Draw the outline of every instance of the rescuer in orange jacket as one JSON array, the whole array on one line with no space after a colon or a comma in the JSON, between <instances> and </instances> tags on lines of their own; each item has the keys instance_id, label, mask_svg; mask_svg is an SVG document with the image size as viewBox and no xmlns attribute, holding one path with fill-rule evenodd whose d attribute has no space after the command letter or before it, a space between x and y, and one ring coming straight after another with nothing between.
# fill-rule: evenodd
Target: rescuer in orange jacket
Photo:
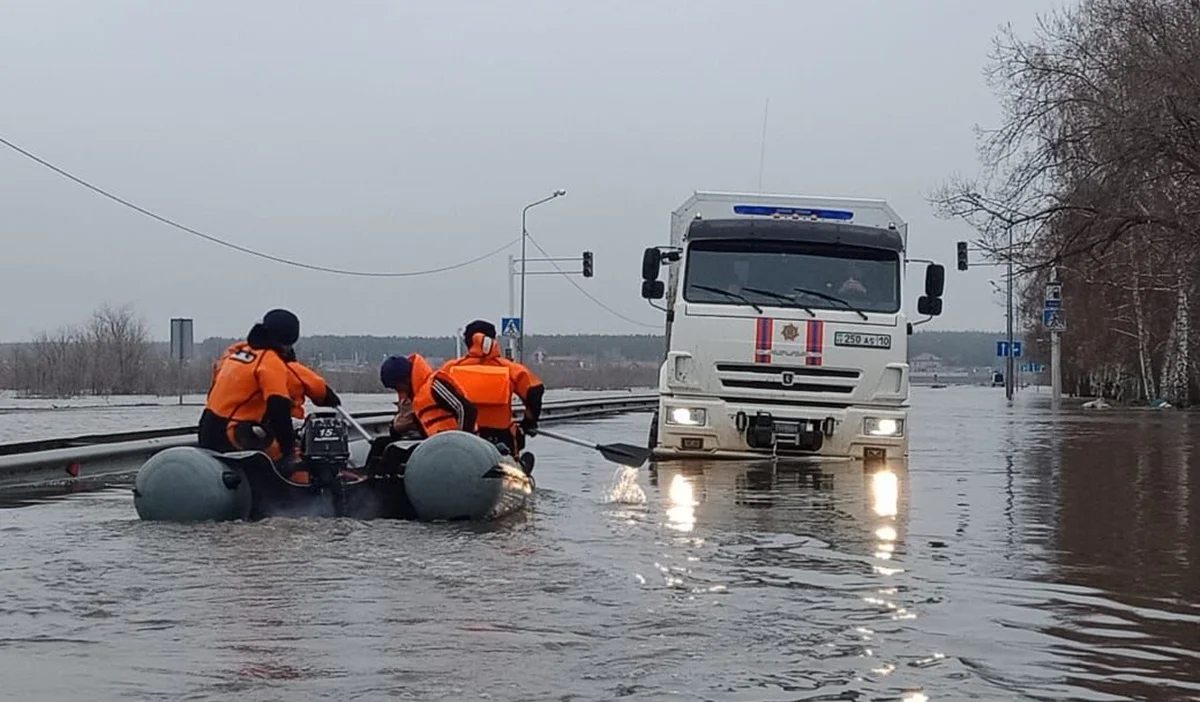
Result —
<instances>
[{"instance_id":1,"label":"rescuer in orange jacket","mask_svg":"<svg viewBox=\"0 0 1200 702\"><path fill-rule=\"evenodd\" d=\"M448 361L439 369L458 382L478 409L480 437L505 445L514 457L520 456L524 446L524 435L535 434L541 411L545 388L541 380L524 365L503 357L494 325L484 320L474 320L463 330L468 352L464 357ZM514 421L511 405L514 393L520 398L524 407L524 416L518 429Z\"/></svg>"},{"instance_id":2,"label":"rescuer in orange jacket","mask_svg":"<svg viewBox=\"0 0 1200 702\"><path fill-rule=\"evenodd\" d=\"M297 360L294 349L290 347L281 356L287 365L289 371L288 380L288 391L292 402L291 417L303 421L306 416L304 406L306 398L311 399L316 406L333 407L340 405L340 399L320 374ZM234 353L251 344L263 345L264 331L260 325L255 325L248 337L248 341L236 342L229 346L213 364L212 383L216 380L217 374L225 360Z\"/></svg>"},{"instance_id":3,"label":"rescuer in orange jacket","mask_svg":"<svg viewBox=\"0 0 1200 702\"><path fill-rule=\"evenodd\" d=\"M288 310L276 309L269 312L250 331L245 342L233 345L215 365L213 382L198 427L198 443L203 448L223 452L238 450L261 450L278 463L290 468L296 459L295 431L292 425L293 401L289 380L293 376L285 359L293 356L292 346L299 338L299 319ZM335 393L327 392L320 403L335 407L340 402Z\"/></svg>"},{"instance_id":4,"label":"rescuer in orange jacket","mask_svg":"<svg viewBox=\"0 0 1200 702\"><path fill-rule=\"evenodd\" d=\"M384 361L380 369L380 380L384 386L397 392L400 406L407 401L411 401L411 413L400 411L393 422L391 432L395 437L415 425L424 439L444 431L457 430L473 433L477 431L477 411L475 406L467 397L460 386L450 377L439 371L434 371L422 355L414 353L406 357L392 356Z\"/></svg>"}]
</instances>

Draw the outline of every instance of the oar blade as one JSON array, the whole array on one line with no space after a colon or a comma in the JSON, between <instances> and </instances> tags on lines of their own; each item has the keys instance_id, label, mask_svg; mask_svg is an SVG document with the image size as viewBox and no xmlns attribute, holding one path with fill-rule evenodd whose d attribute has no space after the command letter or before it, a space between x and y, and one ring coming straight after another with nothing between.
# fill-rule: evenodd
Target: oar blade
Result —
<instances>
[{"instance_id":1,"label":"oar blade","mask_svg":"<svg viewBox=\"0 0 1200 702\"><path fill-rule=\"evenodd\" d=\"M596 447L607 460L634 468L639 468L649 460L652 455L650 449L625 443L617 443L613 444L601 444Z\"/></svg>"}]
</instances>

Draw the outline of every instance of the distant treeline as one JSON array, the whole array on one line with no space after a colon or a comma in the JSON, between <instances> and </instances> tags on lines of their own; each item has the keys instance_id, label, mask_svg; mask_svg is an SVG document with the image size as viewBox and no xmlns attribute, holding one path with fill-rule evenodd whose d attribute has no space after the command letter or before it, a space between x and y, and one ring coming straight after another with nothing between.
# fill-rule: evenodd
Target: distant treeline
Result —
<instances>
[{"instance_id":1,"label":"distant treeline","mask_svg":"<svg viewBox=\"0 0 1200 702\"><path fill-rule=\"evenodd\" d=\"M169 359L168 344L150 340L146 323L129 307L100 309L86 323L39 334L32 342L0 344L0 387L31 396L53 397L132 394L170 395L179 392L203 392L210 386L212 361L236 339L211 337L195 345L195 358L181 369ZM659 366L664 352L663 337L652 335L551 335L526 337L525 361L550 387L601 390L656 386ZM339 392L382 392L378 379L378 366L385 356L419 353L436 363L455 354L454 337L315 336L302 338L296 348L299 359L320 371ZM994 332L919 332L910 337L910 357L931 352L949 366L984 367L994 365Z\"/></svg>"},{"instance_id":2,"label":"distant treeline","mask_svg":"<svg viewBox=\"0 0 1200 702\"><path fill-rule=\"evenodd\" d=\"M996 341L1004 336L999 332L977 331L916 331L910 338L909 359L927 353L938 357L946 367L971 368L998 367L999 360L996 356Z\"/></svg>"},{"instance_id":3,"label":"distant treeline","mask_svg":"<svg viewBox=\"0 0 1200 702\"><path fill-rule=\"evenodd\" d=\"M430 358L450 358L456 353L455 337L318 336L304 336L296 345L297 357L316 363L351 363L355 361L376 366L389 355L404 355L415 352ZM600 363L631 361L658 361L664 354L663 337L658 335L530 335L525 338L526 359L530 360L540 349L548 359L576 357ZM217 355L235 340L223 338L209 338L197 346L197 354L209 357Z\"/></svg>"}]
</instances>

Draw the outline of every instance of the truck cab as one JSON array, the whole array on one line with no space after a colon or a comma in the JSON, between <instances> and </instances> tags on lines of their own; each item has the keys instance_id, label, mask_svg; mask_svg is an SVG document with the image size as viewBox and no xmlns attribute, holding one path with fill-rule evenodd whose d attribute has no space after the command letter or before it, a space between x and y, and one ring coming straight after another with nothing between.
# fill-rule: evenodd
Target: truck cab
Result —
<instances>
[{"instance_id":1,"label":"truck cab","mask_svg":"<svg viewBox=\"0 0 1200 702\"><path fill-rule=\"evenodd\" d=\"M873 199L697 192L671 214L670 245L645 249L643 260L642 296L652 302L666 298L665 356L659 374L659 404L652 423L650 445L657 457L710 457L749 458L786 455L870 459L907 456L909 392L908 337L912 327L904 313L907 225L884 200ZM945 269L930 261L917 311L931 319L941 313ZM667 281L659 280L664 263L667 267Z\"/></svg>"}]
</instances>

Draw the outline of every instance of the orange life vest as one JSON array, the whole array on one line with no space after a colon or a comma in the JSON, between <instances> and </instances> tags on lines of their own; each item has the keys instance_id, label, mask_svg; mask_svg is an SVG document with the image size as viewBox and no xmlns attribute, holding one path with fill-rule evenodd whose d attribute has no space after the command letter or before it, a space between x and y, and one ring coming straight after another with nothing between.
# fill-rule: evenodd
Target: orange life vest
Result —
<instances>
[{"instance_id":1,"label":"orange life vest","mask_svg":"<svg viewBox=\"0 0 1200 702\"><path fill-rule=\"evenodd\" d=\"M499 342L481 333L475 333L472 338L470 347L466 356L446 362L440 369L459 383L467 397L476 405L478 413L478 425L480 429L510 430L514 423L512 412L512 398L514 393L524 399L530 388L542 382L526 367L502 357Z\"/></svg>"},{"instance_id":2,"label":"orange life vest","mask_svg":"<svg viewBox=\"0 0 1200 702\"><path fill-rule=\"evenodd\" d=\"M478 364L455 364L445 371L462 388L463 392L476 406L478 413L477 423L480 429L507 429L513 424L512 405L513 388L507 367Z\"/></svg>"}]
</instances>

